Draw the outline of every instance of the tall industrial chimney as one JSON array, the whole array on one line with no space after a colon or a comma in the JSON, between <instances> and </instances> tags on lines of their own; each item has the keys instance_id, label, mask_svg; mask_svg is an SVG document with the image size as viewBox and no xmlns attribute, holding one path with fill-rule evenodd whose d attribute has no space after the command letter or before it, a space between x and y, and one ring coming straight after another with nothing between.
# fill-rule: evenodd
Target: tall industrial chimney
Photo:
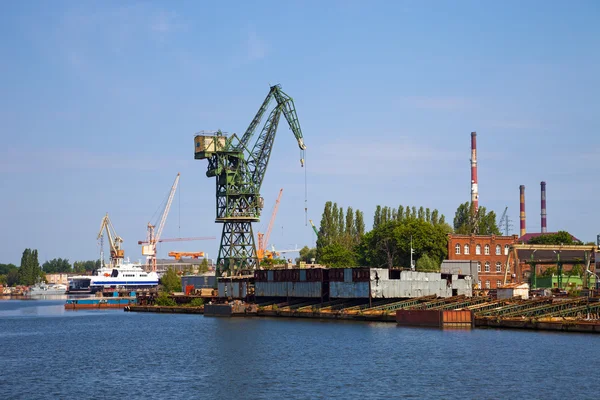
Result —
<instances>
[{"instance_id":1,"label":"tall industrial chimney","mask_svg":"<svg viewBox=\"0 0 600 400\"><path fill-rule=\"evenodd\" d=\"M546 216L547 218L546 205L546 182L542 180L541 185L541 233L547 233L547 223Z\"/></svg>"},{"instance_id":2,"label":"tall industrial chimney","mask_svg":"<svg viewBox=\"0 0 600 400\"><path fill-rule=\"evenodd\" d=\"M525 187L524 185L520 185L520 235L521 237L526 234L525 213Z\"/></svg>"},{"instance_id":3,"label":"tall industrial chimney","mask_svg":"<svg viewBox=\"0 0 600 400\"><path fill-rule=\"evenodd\" d=\"M476 139L476 132L471 132L471 201L474 205L475 212L479 211L478 210L478 190L477 167L477 162Z\"/></svg>"}]
</instances>

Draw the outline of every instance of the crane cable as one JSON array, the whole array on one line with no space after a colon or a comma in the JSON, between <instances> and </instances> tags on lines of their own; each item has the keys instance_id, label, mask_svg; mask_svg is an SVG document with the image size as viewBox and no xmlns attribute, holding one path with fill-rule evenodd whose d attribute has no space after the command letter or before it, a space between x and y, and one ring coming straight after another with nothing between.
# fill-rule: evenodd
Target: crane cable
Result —
<instances>
[{"instance_id":1,"label":"crane cable","mask_svg":"<svg viewBox=\"0 0 600 400\"><path fill-rule=\"evenodd\" d=\"M308 223L307 216L307 176L306 157L306 150L301 150L301 155L304 160L305 181L305 225L306 227Z\"/></svg>"}]
</instances>

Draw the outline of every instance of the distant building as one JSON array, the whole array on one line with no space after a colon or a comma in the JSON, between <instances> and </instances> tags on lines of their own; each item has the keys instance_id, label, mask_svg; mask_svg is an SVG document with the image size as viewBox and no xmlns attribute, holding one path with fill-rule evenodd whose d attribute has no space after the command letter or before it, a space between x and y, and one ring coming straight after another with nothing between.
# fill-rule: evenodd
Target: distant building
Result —
<instances>
[{"instance_id":1,"label":"distant building","mask_svg":"<svg viewBox=\"0 0 600 400\"><path fill-rule=\"evenodd\" d=\"M510 245L516 243L518 239L518 235L507 236L487 235L470 235L448 234L448 260L465 261L476 261L477 280L474 282L480 289L495 289L502 286L506 269L505 265L507 258ZM511 274L510 269L507 273Z\"/></svg>"},{"instance_id":2,"label":"distant building","mask_svg":"<svg viewBox=\"0 0 600 400\"><path fill-rule=\"evenodd\" d=\"M527 233L518 238L517 243L522 243L527 244L531 239L544 235L553 235L559 233L557 232L547 232L545 233ZM572 235L571 236L572 240L575 242L580 242L580 240Z\"/></svg>"},{"instance_id":3,"label":"distant building","mask_svg":"<svg viewBox=\"0 0 600 400\"><path fill-rule=\"evenodd\" d=\"M529 298L529 283L512 283L506 285L503 287L497 289L497 299L509 299L514 297L519 296L524 300Z\"/></svg>"},{"instance_id":4,"label":"distant building","mask_svg":"<svg viewBox=\"0 0 600 400\"><path fill-rule=\"evenodd\" d=\"M46 274L46 279L48 283L53 284L59 284L68 285L68 274L64 273L55 273L53 274Z\"/></svg>"}]
</instances>

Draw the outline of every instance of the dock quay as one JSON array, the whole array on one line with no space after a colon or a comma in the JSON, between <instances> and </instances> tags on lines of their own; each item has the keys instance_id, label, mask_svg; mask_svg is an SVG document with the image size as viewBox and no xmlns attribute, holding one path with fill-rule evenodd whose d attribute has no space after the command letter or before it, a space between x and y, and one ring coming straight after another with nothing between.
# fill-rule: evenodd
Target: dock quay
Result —
<instances>
[{"instance_id":1,"label":"dock quay","mask_svg":"<svg viewBox=\"0 0 600 400\"><path fill-rule=\"evenodd\" d=\"M600 299L583 297L567 298L540 297L526 300L516 297L508 299L494 299L490 297L468 297L461 295L447 298L439 298L435 296L426 296L408 299L385 299L374 302L340 299L318 304L314 299L297 299L282 302L276 299L266 299L256 303L238 302L208 305L202 307L133 305L124 308L129 312L182 313L203 314L207 316L230 316L319 319L326 320L346 320L396 323L401 326L435 327L442 328L501 328L600 333Z\"/></svg>"}]
</instances>

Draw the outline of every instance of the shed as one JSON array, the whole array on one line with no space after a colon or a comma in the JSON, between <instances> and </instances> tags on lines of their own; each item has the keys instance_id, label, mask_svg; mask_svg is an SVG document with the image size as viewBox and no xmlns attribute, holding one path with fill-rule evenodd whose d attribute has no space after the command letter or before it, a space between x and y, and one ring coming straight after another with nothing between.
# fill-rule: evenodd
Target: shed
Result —
<instances>
[{"instance_id":1,"label":"shed","mask_svg":"<svg viewBox=\"0 0 600 400\"><path fill-rule=\"evenodd\" d=\"M529 299L529 283L511 283L513 284L508 284L504 286L497 288L497 299L508 299L517 296L521 296L521 299Z\"/></svg>"}]
</instances>

